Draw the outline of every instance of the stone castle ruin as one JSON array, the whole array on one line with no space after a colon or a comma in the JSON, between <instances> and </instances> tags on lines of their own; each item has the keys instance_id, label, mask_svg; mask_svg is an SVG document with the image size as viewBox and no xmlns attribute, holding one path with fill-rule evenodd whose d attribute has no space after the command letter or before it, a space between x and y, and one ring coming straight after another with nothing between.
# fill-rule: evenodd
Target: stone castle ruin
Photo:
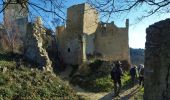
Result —
<instances>
[{"instance_id":1,"label":"stone castle ruin","mask_svg":"<svg viewBox=\"0 0 170 100\"><path fill-rule=\"evenodd\" d=\"M1 45L4 50L5 44L9 37L14 36L19 42L21 49L17 48L15 49L22 52L21 53L25 55L28 59L36 63L40 66L48 70L52 70L51 68L51 64L50 58L47 51L44 47L45 40L48 40L48 46L55 42L58 44L55 50L59 54L56 54L61 62L65 64L75 65L79 65L84 62L86 62L91 58L95 58L100 59L106 61L115 61L119 60L123 61L124 60L130 63L129 47L128 40L128 34L129 22L130 21L126 20L125 27L118 28L113 22L109 23L105 23L99 22L97 9L91 7L89 4L83 3L84 4L75 5L67 9L67 19L66 26L58 26L56 29L56 41L52 37L45 35L48 33L46 28L43 25L40 18L38 17L36 22L32 23L28 23L28 14L25 9L21 10L21 6L16 4L9 4L7 8L4 12L4 24L2 28L1 26L0 37ZM17 46L12 46L15 47Z\"/></svg>"},{"instance_id":2,"label":"stone castle ruin","mask_svg":"<svg viewBox=\"0 0 170 100\"><path fill-rule=\"evenodd\" d=\"M75 5L67 9L67 18L66 27L64 26L57 27L56 31L56 35L59 45L59 50L63 59L66 64L74 64L72 65L80 64L84 61L85 61L90 57L96 57L96 56L100 59L107 61L125 60L129 62L130 62L129 52L128 35L129 22L127 19L125 23L126 27L120 28L115 25L114 22L109 23L105 23L99 22L98 16L99 17L98 13L96 9L91 7L89 4L84 3L84 4Z\"/></svg>"}]
</instances>

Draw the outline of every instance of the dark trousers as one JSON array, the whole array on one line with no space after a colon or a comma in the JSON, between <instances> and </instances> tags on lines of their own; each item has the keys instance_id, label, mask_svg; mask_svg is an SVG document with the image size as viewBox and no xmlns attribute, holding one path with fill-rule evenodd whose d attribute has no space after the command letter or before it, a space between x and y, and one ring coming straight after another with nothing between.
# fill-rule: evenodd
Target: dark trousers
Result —
<instances>
[{"instance_id":1,"label":"dark trousers","mask_svg":"<svg viewBox=\"0 0 170 100\"><path fill-rule=\"evenodd\" d=\"M132 86L136 85L135 84L135 81L136 77L135 76L131 76Z\"/></svg>"},{"instance_id":2,"label":"dark trousers","mask_svg":"<svg viewBox=\"0 0 170 100\"><path fill-rule=\"evenodd\" d=\"M121 86L121 79L117 79L119 80L114 80L114 92L115 96L119 95L122 84Z\"/></svg>"},{"instance_id":3,"label":"dark trousers","mask_svg":"<svg viewBox=\"0 0 170 100\"><path fill-rule=\"evenodd\" d=\"M145 86L144 85L144 77L143 76L139 76L139 85Z\"/></svg>"}]
</instances>

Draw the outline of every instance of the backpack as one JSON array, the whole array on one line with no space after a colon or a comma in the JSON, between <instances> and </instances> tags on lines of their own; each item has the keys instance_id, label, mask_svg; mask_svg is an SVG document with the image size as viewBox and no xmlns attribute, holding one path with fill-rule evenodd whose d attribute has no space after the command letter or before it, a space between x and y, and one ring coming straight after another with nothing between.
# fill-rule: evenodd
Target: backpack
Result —
<instances>
[{"instance_id":1,"label":"backpack","mask_svg":"<svg viewBox=\"0 0 170 100\"><path fill-rule=\"evenodd\" d=\"M115 66L111 71L111 79L114 79L116 71Z\"/></svg>"},{"instance_id":2,"label":"backpack","mask_svg":"<svg viewBox=\"0 0 170 100\"><path fill-rule=\"evenodd\" d=\"M130 69L130 74L131 76L135 76L136 74L136 68L134 67Z\"/></svg>"},{"instance_id":3,"label":"backpack","mask_svg":"<svg viewBox=\"0 0 170 100\"><path fill-rule=\"evenodd\" d=\"M142 77L144 76L144 68L141 68L139 72L139 76Z\"/></svg>"},{"instance_id":4,"label":"backpack","mask_svg":"<svg viewBox=\"0 0 170 100\"><path fill-rule=\"evenodd\" d=\"M111 72L111 79L115 80L120 79L123 74L122 69L119 67L114 67Z\"/></svg>"}]
</instances>

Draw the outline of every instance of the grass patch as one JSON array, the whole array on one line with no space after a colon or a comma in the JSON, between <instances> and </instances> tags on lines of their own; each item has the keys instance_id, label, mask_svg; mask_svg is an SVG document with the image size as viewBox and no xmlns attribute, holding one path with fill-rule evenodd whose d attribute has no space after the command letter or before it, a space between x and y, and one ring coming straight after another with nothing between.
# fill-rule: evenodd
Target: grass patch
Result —
<instances>
[{"instance_id":1,"label":"grass patch","mask_svg":"<svg viewBox=\"0 0 170 100\"><path fill-rule=\"evenodd\" d=\"M143 100L144 90L144 88L139 89L141 90L134 96L139 100Z\"/></svg>"},{"instance_id":2,"label":"grass patch","mask_svg":"<svg viewBox=\"0 0 170 100\"><path fill-rule=\"evenodd\" d=\"M39 70L36 68L29 68L25 65L20 66L22 67L16 68L16 66L15 61L10 60L6 60L1 58L0 61L0 66L5 66L7 69L5 73L3 73L3 70L0 70L0 100L32 100L30 99L37 100L75 100L78 98L75 92L71 87L66 84L57 76L54 73L46 72ZM3 69L3 67L0 68Z\"/></svg>"}]
</instances>

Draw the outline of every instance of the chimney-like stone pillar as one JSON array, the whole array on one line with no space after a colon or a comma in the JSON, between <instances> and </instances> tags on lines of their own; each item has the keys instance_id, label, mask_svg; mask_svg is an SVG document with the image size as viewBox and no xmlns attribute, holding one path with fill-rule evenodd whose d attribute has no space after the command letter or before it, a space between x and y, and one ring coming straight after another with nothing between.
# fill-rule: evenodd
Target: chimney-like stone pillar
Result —
<instances>
[{"instance_id":1,"label":"chimney-like stone pillar","mask_svg":"<svg viewBox=\"0 0 170 100\"><path fill-rule=\"evenodd\" d=\"M126 28L129 29L129 19L126 19L126 23L124 24L126 24Z\"/></svg>"},{"instance_id":2,"label":"chimney-like stone pillar","mask_svg":"<svg viewBox=\"0 0 170 100\"><path fill-rule=\"evenodd\" d=\"M83 55L82 58L83 62L86 62L87 61L86 52L86 35L84 33L82 36L82 48L83 52L82 50Z\"/></svg>"}]
</instances>

